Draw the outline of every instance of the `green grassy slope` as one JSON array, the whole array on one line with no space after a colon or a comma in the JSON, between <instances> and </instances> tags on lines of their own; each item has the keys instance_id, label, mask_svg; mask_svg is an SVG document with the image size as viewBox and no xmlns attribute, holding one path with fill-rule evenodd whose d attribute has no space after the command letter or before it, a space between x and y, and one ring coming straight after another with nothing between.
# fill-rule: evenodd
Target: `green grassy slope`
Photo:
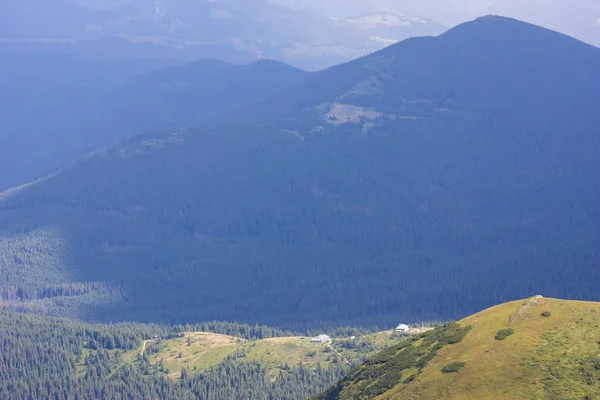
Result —
<instances>
[{"instance_id":1,"label":"green grassy slope","mask_svg":"<svg viewBox=\"0 0 600 400\"><path fill-rule=\"evenodd\" d=\"M233 359L236 363L261 363L267 370L272 380L276 379L282 373L301 364L306 367L312 369L319 367L325 368L333 364L344 364L349 367L363 361L370 356L400 342L404 339L392 331L382 331L355 338L334 338L330 344L312 344L309 336L295 336L268 338L257 340L248 340L234 336L205 332L186 332L183 336L166 340L148 340L136 349L123 356L122 361L123 365L129 364L137 365L141 362L147 362L149 366L156 367L173 379L180 379L182 370L202 372L219 365L229 359ZM138 356L144 354L145 360Z\"/></svg>"},{"instance_id":2,"label":"green grassy slope","mask_svg":"<svg viewBox=\"0 0 600 400\"><path fill-rule=\"evenodd\" d=\"M600 303L578 302L535 297L530 299L503 304L466 318L458 323L427 333L421 338L389 348L352 372L335 387L316 398L321 399L434 399L594 399L600 397ZM453 343L448 338L456 338L461 329L466 333L460 341Z\"/></svg>"}]
</instances>

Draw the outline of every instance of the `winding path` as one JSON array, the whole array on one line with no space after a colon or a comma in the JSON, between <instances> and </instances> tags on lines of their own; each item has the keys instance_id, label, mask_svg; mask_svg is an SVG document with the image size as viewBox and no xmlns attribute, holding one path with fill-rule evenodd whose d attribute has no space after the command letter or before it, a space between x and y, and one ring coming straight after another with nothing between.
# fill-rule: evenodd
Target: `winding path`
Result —
<instances>
[{"instance_id":1,"label":"winding path","mask_svg":"<svg viewBox=\"0 0 600 400\"><path fill-rule=\"evenodd\" d=\"M142 349L140 353L140 356L143 356L146 348L147 343L151 341L152 340L144 340L143 343Z\"/></svg>"},{"instance_id":2,"label":"winding path","mask_svg":"<svg viewBox=\"0 0 600 400\"><path fill-rule=\"evenodd\" d=\"M339 356L340 356L343 361L347 364L350 364L350 362L338 351L330 344L328 344L327 347L328 347L332 350Z\"/></svg>"}]
</instances>

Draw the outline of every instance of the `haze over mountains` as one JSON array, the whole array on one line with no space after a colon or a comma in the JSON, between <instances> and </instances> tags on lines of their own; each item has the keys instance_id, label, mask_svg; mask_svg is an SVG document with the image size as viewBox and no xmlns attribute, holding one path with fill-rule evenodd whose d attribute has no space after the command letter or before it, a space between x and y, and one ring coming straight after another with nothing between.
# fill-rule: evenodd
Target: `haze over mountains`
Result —
<instances>
[{"instance_id":1,"label":"haze over mountains","mask_svg":"<svg viewBox=\"0 0 600 400\"><path fill-rule=\"evenodd\" d=\"M200 121L210 114L191 101L177 102L160 110L143 108L148 106L161 107L165 102L139 103L120 86L135 85L127 81L143 73L202 59L213 59L245 64L261 59L276 59L311 71L364 55L408 37L440 34L449 26L484 13L494 13L517 16L557 29L596 44L600 15L596 0L580 1L574 4L559 0L541 5L531 0L524 2L461 1L457 2L400 2L374 1L328 2L273 0L248 1L132 0L96 1L92 0L6 1L0 14L0 115L3 119L3 129L0 134L0 190L34 180L52 172L87 152L143 132L185 126ZM259 98L237 98L230 106L265 98L274 92L267 89ZM140 112L150 114L153 118L139 118Z\"/></svg>"},{"instance_id":2,"label":"haze over mountains","mask_svg":"<svg viewBox=\"0 0 600 400\"><path fill-rule=\"evenodd\" d=\"M202 90L202 78L185 90L192 94L183 101L175 102L161 109L148 110L146 106L163 107L164 99L149 103L119 86L136 85L127 81L145 72L205 59L247 64L264 59L275 59L315 70L363 55L410 36L442 33L446 28L433 22L392 11L363 14L349 18L330 18L312 11L270 2L221 1L215 2L178 0L158 1L92 2L63 0L6 2L0 14L0 73L0 115L3 119L3 129L0 134L0 190L31 181L52 172L87 152L148 130L177 127L199 121L210 113L202 107L208 102L194 103L194 89ZM266 82L259 98L241 95L238 89L230 106L264 98L285 86L271 86ZM254 94L261 88L259 74L254 77ZM233 89L220 80L223 93L231 93ZM140 112L156 116L140 118ZM202 66L195 76L203 76ZM164 78L170 71L157 74Z\"/></svg>"},{"instance_id":3,"label":"haze over mountains","mask_svg":"<svg viewBox=\"0 0 600 400\"><path fill-rule=\"evenodd\" d=\"M203 60L175 67L164 67L173 63L167 60L149 59L93 62L70 56L43 54L9 54L3 54L4 63L0 68L2 93L0 100L3 129L0 138L0 190L28 182L53 172L86 153L118 142L137 134L192 125L233 107L265 99L275 93L299 82L311 74L277 62L265 60L246 65L234 65L214 60Z\"/></svg>"},{"instance_id":4,"label":"haze over mountains","mask_svg":"<svg viewBox=\"0 0 600 400\"><path fill-rule=\"evenodd\" d=\"M91 319L178 322L219 319L297 326L392 323L401 320L449 319L468 314L487 305L540 292L550 296L598 300L600 219L597 158L600 93L600 50L560 34L507 18L487 17L459 26L440 36L407 40L361 59L311 75L277 64L258 64L259 68L242 68L251 84L253 74L274 67L288 72L283 91L257 103L226 112L199 129L170 129L167 134L150 134L97 153L38 183L0 194L1 293L8 307ZM165 86L178 94L178 79ZM166 89L158 84L152 92Z\"/></svg>"},{"instance_id":5,"label":"haze over mountains","mask_svg":"<svg viewBox=\"0 0 600 400\"><path fill-rule=\"evenodd\" d=\"M216 58L233 62L249 62L258 58L278 59L303 68L318 69L357 57L408 37L440 34L448 27L476 17L491 14L510 16L562 32L596 45L600 44L600 5L597 0L583 0L575 2L560 0L491 1L487 0L420 1L406 0L353 1L265 0L242 1L236 0L202 1L178 0L125 0L102 2L90 0L54 0L46 2L25 0L4 5L0 31L3 47L36 50L43 49L105 57L158 55L188 60L200 58Z\"/></svg>"},{"instance_id":6,"label":"haze over mountains","mask_svg":"<svg viewBox=\"0 0 600 400\"><path fill-rule=\"evenodd\" d=\"M474 18L491 14L511 17L565 33L592 44L600 45L600 2L596 0L580 0L576 1L562 0L389 0L374 0L370 1L352 0L332 0L325 2L314 0L288 0L286 4L302 5L327 15L340 15L357 14L384 9L398 10L412 15L423 16L448 26L452 26Z\"/></svg>"},{"instance_id":7,"label":"haze over mountains","mask_svg":"<svg viewBox=\"0 0 600 400\"><path fill-rule=\"evenodd\" d=\"M392 10L334 19L307 9L292 8L265 0L248 2L228 0L210 1L171 0L164 1L144 0L125 2L100 9L91 8L84 2L76 4L69 0L56 0L40 4L34 0L11 3L3 12L0 45L7 49L56 51L96 57L167 57L188 60L203 58L216 58L226 61L242 63L264 58L277 59L305 68L315 70L364 55L407 37L438 34L445 30L444 26L422 18L417 18Z\"/></svg>"}]
</instances>

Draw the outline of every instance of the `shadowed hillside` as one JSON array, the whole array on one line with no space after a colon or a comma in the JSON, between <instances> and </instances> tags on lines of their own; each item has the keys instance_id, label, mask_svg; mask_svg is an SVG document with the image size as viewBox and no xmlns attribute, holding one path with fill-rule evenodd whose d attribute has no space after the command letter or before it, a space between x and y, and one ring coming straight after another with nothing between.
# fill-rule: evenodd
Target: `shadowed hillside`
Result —
<instances>
[{"instance_id":1,"label":"shadowed hillside","mask_svg":"<svg viewBox=\"0 0 600 400\"><path fill-rule=\"evenodd\" d=\"M187 322L205 319L227 319L290 326L396 323L400 320L445 320L462 316L486 306L538 292L557 297L598 300L600 222L597 147L600 115L593 110L600 101L600 50L567 37L513 20L489 16L458 27L441 36L409 40L359 60L327 70L261 104L228 113L227 122L195 130L174 130L165 135L147 135L94 155L41 182L0 195L0 233L3 240L0 287L9 307L80 316L89 319ZM87 290L68 297L52 290L82 284ZM22 278L14 270L33 271Z\"/></svg>"},{"instance_id":2,"label":"shadowed hillside","mask_svg":"<svg viewBox=\"0 0 600 400\"><path fill-rule=\"evenodd\" d=\"M177 67L170 67L175 61L139 59L103 62L48 53L24 54L2 53L3 63L0 67L0 117L2 121L0 136L0 190L38 178L56 170L76 158L100 147L113 145L134 135L196 124L205 119L235 107L265 99L308 78L310 74L281 63L265 60L246 65L235 65L213 60L203 60Z\"/></svg>"}]
</instances>

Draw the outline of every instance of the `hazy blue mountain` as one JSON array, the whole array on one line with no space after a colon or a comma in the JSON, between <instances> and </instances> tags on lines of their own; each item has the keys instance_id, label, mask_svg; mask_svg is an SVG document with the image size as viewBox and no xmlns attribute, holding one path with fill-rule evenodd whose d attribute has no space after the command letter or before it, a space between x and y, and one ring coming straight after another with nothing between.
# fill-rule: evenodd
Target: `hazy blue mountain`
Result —
<instances>
[{"instance_id":1,"label":"hazy blue mountain","mask_svg":"<svg viewBox=\"0 0 600 400\"><path fill-rule=\"evenodd\" d=\"M88 116L105 106L107 96L118 87L139 74L173 65L174 61L166 59L127 59L103 62L53 53L24 53L0 52L0 118L2 125L0 136L0 188L4 189L10 186L25 183L48 173L92 148L91 144L103 143L102 138L89 123ZM89 139L96 134L96 141Z\"/></svg>"},{"instance_id":2,"label":"hazy blue mountain","mask_svg":"<svg viewBox=\"0 0 600 400\"><path fill-rule=\"evenodd\" d=\"M297 83L309 74L277 62L263 61L248 65L234 65L216 61L200 61L179 67L163 68L173 64L170 60L139 59L102 62L50 53L18 54L5 53L0 68L0 115L3 127L0 136L0 190L15 185L23 184L52 172L79 156L103 146L109 145L142 132L190 125L226 109L266 98Z\"/></svg>"},{"instance_id":3,"label":"hazy blue mountain","mask_svg":"<svg viewBox=\"0 0 600 400\"><path fill-rule=\"evenodd\" d=\"M126 55L138 57L165 57L192 60L200 58L214 58L236 63L241 63L264 58L281 60L307 69L318 69L358 57L410 36L438 34L445 30L443 26L424 19L387 11L380 11L355 18L336 19L302 8L280 5L268 0L245 1L233 0L209 1L183 0L140 0L113 3L111 7L96 8L85 2L74 4L67 0L59 0L51 3L28 0L11 4L4 12L5 23L0 32L0 46L15 51L43 50L106 58Z\"/></svg>"},{"instance_id":4,"label":"hazy blue mountain","mask_svg":"<svg viewBox=\"0 0 600 400\"><path fill-rule=\"evenodd\" d=\"M1 291L9 306L104 320L183 321L224 319L294 326L355 323L376 324L425 319L445 320L468 314L492 304L537 293L548 296L598 300L600 232L598 135L600 94L600 50L560 34L506 18L486 17L457 27L439 37L411 39L355 61L323 71L261 103L231 111L202 130L171 130L165 135L147 135L93 155L41 182L0 195ZM53 287L86 287L70 297L55 297Z\"/></svg>"},{"instance_id":5,"label":"hazy blue mountain","mask_svg":"<svg viewBox=\"0 0 600 400\"><path fill-rule=\"evenodd\" d=\"M104 113L112 118L121 118L133 127L139 132L155 129L159 127L170 128L196 124L208 117L213 116L238 106L264 100L278 92L305 80L311 74L276 61L265 60L246 65L236 65L214 60L203 60L181 66L154 71L134 78L111 94L108 108Z\"/></svg>"},{"instance_id":6,"label":"hazy blue mountain","mask_svg":"<svg viewBox=\"0 0 600 400\"><path fill-rule=\"evenodd\" d=\"M512 0L504 1L496 0L492 2L481 2L480 8L482 12L505 15L509 15L551 28L598 46L600 45L600 0L582 0L575 2L564 0L532 0L526 1Z\"/></svg>"},{"instance_id":7,"label":"hazy blue mountain","mask_svg":"<svg viewBox=\"0 0 600 400\"><path fill-rule=\"evenodd\" d=\"M279 120L289 113L291 121L288 127L300 127L306 130L332 125L356 125L360 128L395 123L403 119L407 125L414 119L449 118L462 118L473 109L479 109L488 113L500 113L540 130L559 121L570 125L585 123L600 99L598 88L598 73L595 68L598 57L598 49L561 34L506 18L489 16L461 25L438 37L410 39L353 62L334 67L322 72L306 84L281 93L267 103L251 108L243 118L270 122L274 107ZM335 124L323 117L340 108L345 109L353 105L367 110L356 110L351 124L339 119ZM566 108L563 102L568 98L571 106ZM298 119L298 110L303 112L304 118ZM483 118L483 115L472 115L468 118Z\"/></svg>"},{"instance_id":8,"label":"hazy blue mountain","mask_svg":"<svg viewBox=\"0 0 600 400\"><path fill-rule=\"evenodd\" d=\"M486 15L495 14L514 18L532 23L570 35L597 46L600 46L600 0L580 0L576 1L566 0L430 0L426 1L418 0L381 0L365 1L329 0L325 2L318 0L288 0L287 4L302 5L316 12L331 15L340 15L347 16L351 14L370 13L376 12L382 8L401 11L416 16L423 16L430 20L437 21L448 26L453 26L462 22Z\"/></svg>"}]
</instances>

